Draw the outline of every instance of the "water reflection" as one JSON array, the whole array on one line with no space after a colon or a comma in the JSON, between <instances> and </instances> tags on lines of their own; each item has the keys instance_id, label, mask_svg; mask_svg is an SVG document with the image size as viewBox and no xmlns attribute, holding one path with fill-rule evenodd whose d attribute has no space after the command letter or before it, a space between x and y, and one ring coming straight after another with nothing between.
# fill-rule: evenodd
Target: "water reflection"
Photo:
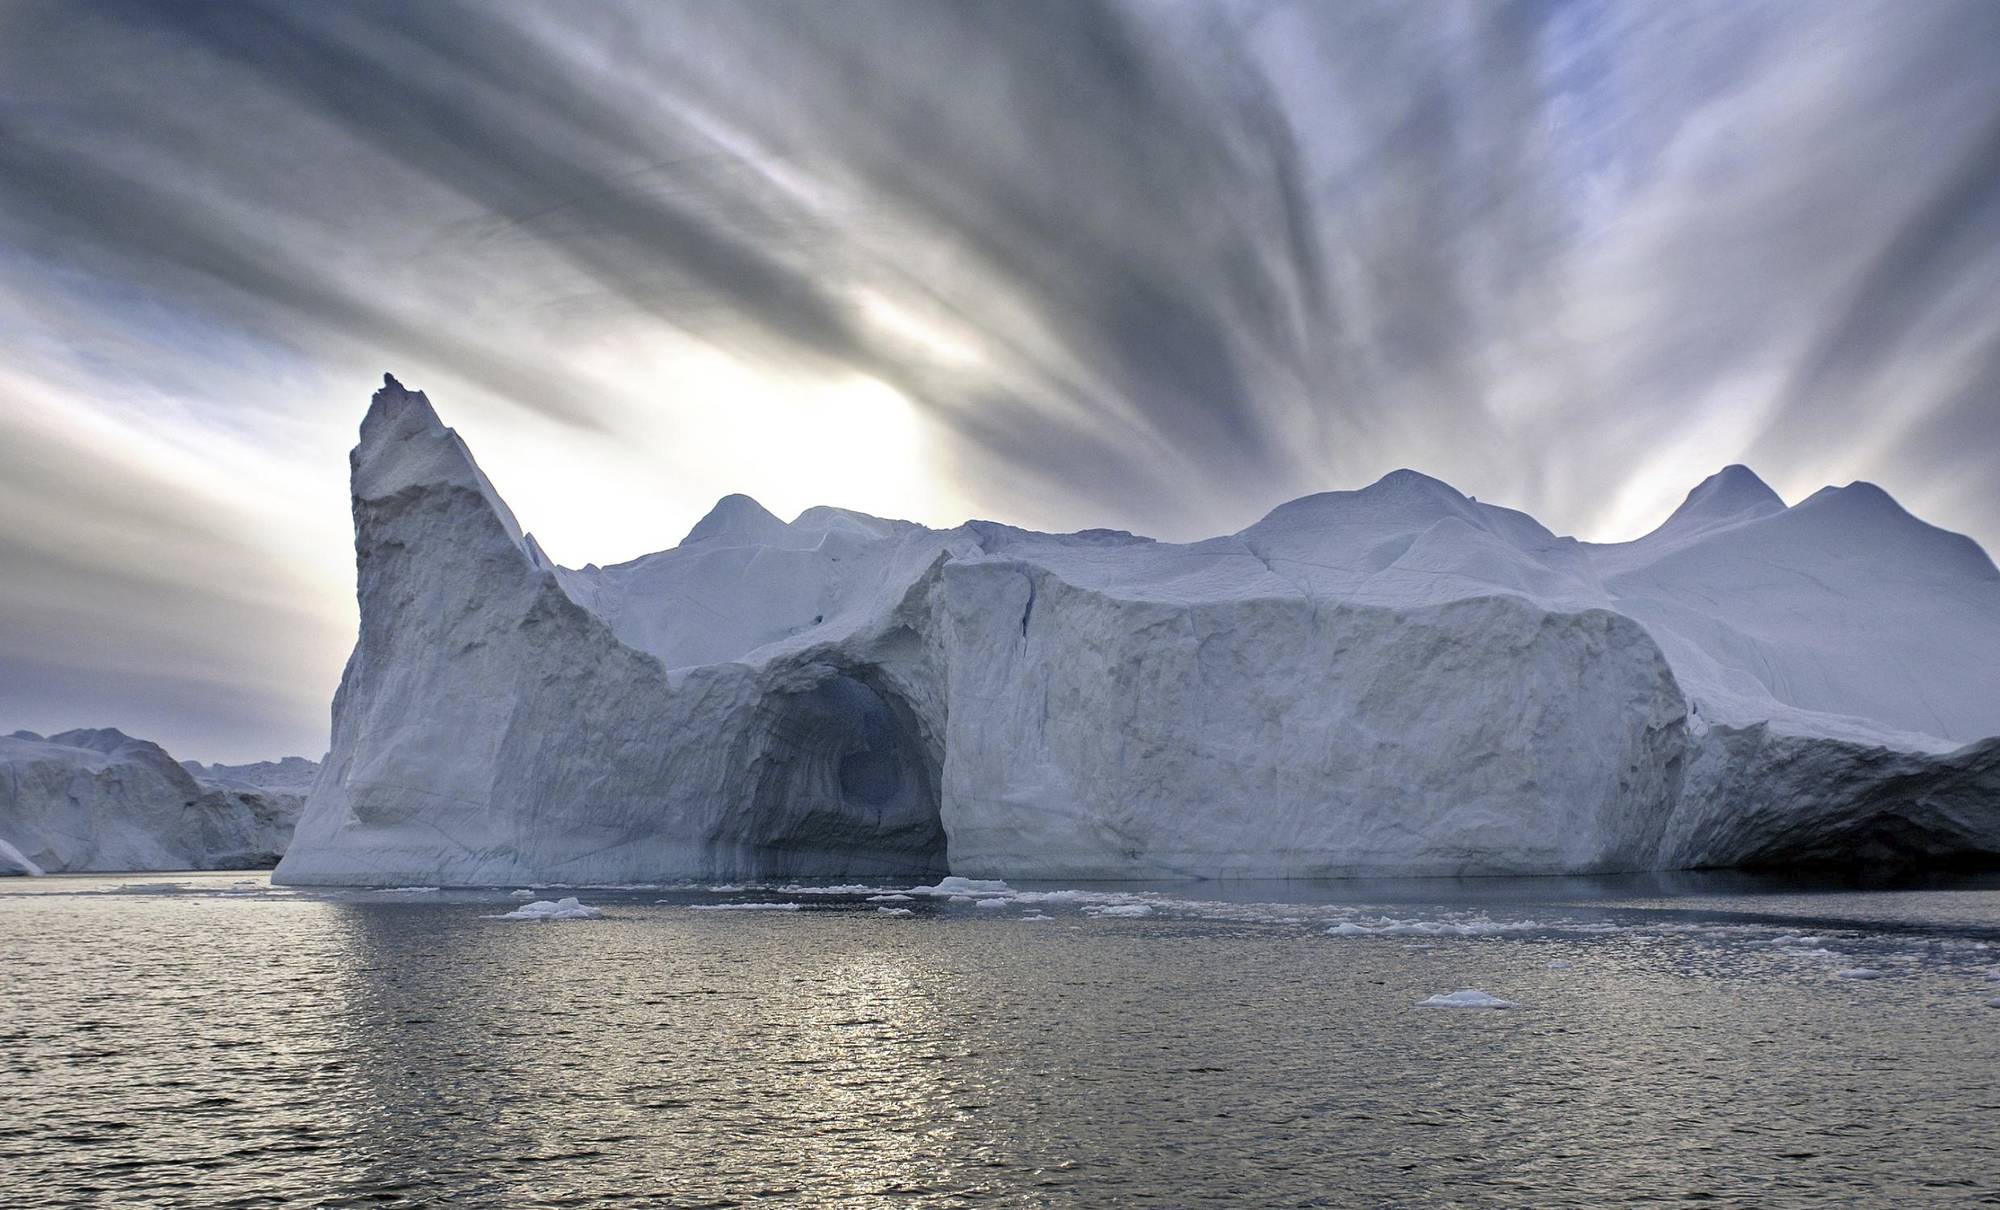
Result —
<instances>
[{"instance_id":1,"label":"water reflection","mask_svg":"<svg viewBox=\"0 0 2000 1210\"><path fill-rule=\"evenodd\" d=\"M1053 923L943 902L897 919L852 896L815 898L799 913L690 912L647 893L585 893L609 918L570 926L498 922L505 895L227 897L199 878L173 893L58 880L0 893L0 977L12 1119L0 1123L0 1169L12 1175L8 1205L234 1203L261 1196L312 1204L596 1204L647 1198L673 1203L1350 1204L1442 1200L1537 1207L1701 1195L1768 1204L1904 1200L1934 1181L1971 1196L1999 1196L2000 1151L1986 1121L2000 1097L2000 981L2000 893L1989 889L1858 894L1815 887L1767 893L1495 884L1424 896L1406 885L1357 910L1351 887L1288 886L1290 901L1215 884L1175 886L1145 919L1096 918L1053 904ZM1363 911L1410 919L1487 917L1523 926L1490 935L1328 937L1327 922ZM1417 998L1477 986L1521 1003L1514 1013L1415 1010ZM1833 977L1846 962L1880 967L1889 977L1864 984Z\"/></svg>"}]
</instances>

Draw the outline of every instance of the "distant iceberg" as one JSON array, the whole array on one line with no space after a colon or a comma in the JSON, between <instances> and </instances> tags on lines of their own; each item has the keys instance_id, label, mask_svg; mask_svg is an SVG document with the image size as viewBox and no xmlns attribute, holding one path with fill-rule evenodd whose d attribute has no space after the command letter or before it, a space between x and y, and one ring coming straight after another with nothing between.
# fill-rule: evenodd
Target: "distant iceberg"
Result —
<instances>
[{"instance_id":1,"label":"distant iceberg","mask_svg":"<svg viewBox=\"0 0 2000 1210\"><path fill-rule=\"evenodd\" d=\"M274 866L291 840L316 763L296 758L250 766L220 766L223 776L210 776L207 766L178 764L158 745L111 728L72 730L47 737L23 730L0 738L0 873L256 868Z\"/></svg>"},{"instance_id":2,"label":"distant iceberg","mask_svg":"<svg viewBox=\"0 0 2000 1210\"><path fill-rule=\"evenodd\" d=\"M390 380L373 398L351 465L362 629L334 705L334 746L276 880L293 883L488 885L787 878L1042 879L1586 873L1729 866L1868 866L1995 860L2000 848L2000 575L1976 543L1918 521L1871 484L1826 489L1790 508L1742 466L1713 475L1653 534L1621 545L1584 544L1413 471L1285 504L1241 533L1181 546L1105 530L1051 536L980 521L945 530L823 507L785 523L745 496L728 497L675 548L612 567L560 568L529 537L427 398Z\"/></svg>"}]
</instances>

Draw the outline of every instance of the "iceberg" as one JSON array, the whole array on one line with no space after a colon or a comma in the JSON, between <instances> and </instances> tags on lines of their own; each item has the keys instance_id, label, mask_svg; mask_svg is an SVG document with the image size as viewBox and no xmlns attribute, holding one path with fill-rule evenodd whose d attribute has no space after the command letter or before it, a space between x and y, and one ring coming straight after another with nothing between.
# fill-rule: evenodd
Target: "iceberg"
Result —
<instances>
[{"instance_id":1,"label":"iceberg","mask_svg":"<svg viewBox=\"0 0 2000 1210\"><path fill-rule=\"evenodd\" d=\"M316 764L296 758L254 766L220 766L226 776L197 775L152 742L131 737L114 728L72 730L47 737L23 730L0 738L0 873L258 868L273 866L285 850L306 800L299 775L317 772ZM256 778L276 769L283 774L270 785Z\"/></svg>"},{"instance_id":2,"label":"iceberg","mask_svg":"<svg viewBox=\"0 0 2000 1210\"><path fill-rule=\"evenodd\" d=\"M565 897L555 901L540 900L524 904L510 912L489 918L510 920L556 921L598 919L602 918L602 912L598 909L583 904L575 897Z\"/></svg>"},{"instance_id":3,"label":"iceberg","mask_svg":"<svg viewBox=\"0 0 2000 1210\"><path fill-rule=\"evenodd\" d=\"M367 885L817 879L1006 880L1600 873L1732 866L1865 868L1995 860L2000 850L2000 575L1975 542L1919 522L1872 484L1830 488L1789 507L1748 469L1730 466L1696 487L1658 530L1630 543L1584 544L1413 471L1287 503L1238 534L1179 545L1103 529L1051 536L980 520L943 530L822 506L784 522L745 496L726 497L676 547L615 566L560 567L545 554L423 394L384 378L350 460L361 629L333 705L333 745L276 881Z\"/></svg>"}]
</instances>

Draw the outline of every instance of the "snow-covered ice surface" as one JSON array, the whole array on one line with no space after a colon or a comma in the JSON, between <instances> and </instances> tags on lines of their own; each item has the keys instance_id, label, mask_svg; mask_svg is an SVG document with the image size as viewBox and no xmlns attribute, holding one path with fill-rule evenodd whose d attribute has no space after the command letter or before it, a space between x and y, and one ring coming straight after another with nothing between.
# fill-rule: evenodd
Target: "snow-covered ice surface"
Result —
<instances>
[{"instance_id":1,"label":"snow-covered ice surface","mask_svg":"<svg viewBox=\"0 0 2000 1210\"><path fill-rule=\"evenodd\" d=\"M108 728L73 730L49 736L23 731L0 737L0 873L228 869L274 866L288 844L304 804L306 784L319 766L296 757L254 766L205 766L177 763L157 744Z\"/></svg>"},{"instance_id":2,"label":"snow-covered ice surface","mask_svg":"<svg viewBox=\"0 0 2000 1210\"><path fill-rule=\"evenodd\" d=\"M612 567L554 565L422 396L390 381L373 398L351 463L362 629L335 703L333 747L278 878L296 884L432 884L823 879L1284 877L1562 873L1762 865L1906 866L2000 855L2000 572L1971 540L1925 525L1869 483L1830 488L1788 507L1747 469L1731 466L1699 485L1657 531L1624 545L1583 544L1413 472L1290 502L1238 534L1179 545L1104 530L1052 536L976 521L946 531L824 507L783 522L744 496L726 497L677 547Z\"/></svg>"},{"instance_id":3,"label":"snow-covered ice surface","mask_svg":"<svg viewBox=\"0 0 2000 1210\"><path fill-rule=\"evenodd\" d=\"M289 888L233 873L12 879L0 886L0 986L35 989L8 999L9 1128L0 1131L9 1206L184 1203L192 1180L208 1201L534 1205L551 1194L582 1204L649 1192L670 1203L1311 1204L1472 1204L1515 1208L1691 1200L1772 1206L1980 1203L2000 1196L2000 1137L1986 1127L2000 1090L1994 971L2000 960L2000 877L1873 893L1736 876L1383 882L1080 884L915 879L572 889L603 918L558 929L489 919L518 907L515 884L388 895L365 888ZM1514 1002L1513 1012L1413 1006L1458 989ZM783 903L787 911L689 911L688 907ZM1890 978L1840 979L1864 966Z\"/></svg>"}]
</instances>

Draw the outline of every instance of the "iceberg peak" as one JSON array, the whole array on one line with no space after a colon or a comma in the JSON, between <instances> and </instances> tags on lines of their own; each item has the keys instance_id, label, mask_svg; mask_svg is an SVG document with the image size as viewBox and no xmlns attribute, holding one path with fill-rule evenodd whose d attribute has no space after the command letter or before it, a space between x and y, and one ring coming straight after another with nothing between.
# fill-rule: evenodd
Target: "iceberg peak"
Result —
<instances>
[{"instance_id":1,"label":"iceberg peak","mask_svg":"<svg viewBox=\"0 0 2000 1210\"><path fill-rule=\"evenodd\" d=\"M701 541L730 546L769 544L781 540L788 531L787 525L748 494L732 493L721 498L681 541L682 548Z\"/></svg>"},{"instance_id":2,"label":"iceberg peak","mask_svg":"<svg viewBox=\"0 0 2000 1210\"><path fill-rule=\"evenodd\" d=\"M1781 497L1750 469L1742 464L1731 464L1704 479L1690 491L1682 503L1655 532L1683 535L1729 523L1782 513L1786 507Z\"/></svg>"}]
</instances>

